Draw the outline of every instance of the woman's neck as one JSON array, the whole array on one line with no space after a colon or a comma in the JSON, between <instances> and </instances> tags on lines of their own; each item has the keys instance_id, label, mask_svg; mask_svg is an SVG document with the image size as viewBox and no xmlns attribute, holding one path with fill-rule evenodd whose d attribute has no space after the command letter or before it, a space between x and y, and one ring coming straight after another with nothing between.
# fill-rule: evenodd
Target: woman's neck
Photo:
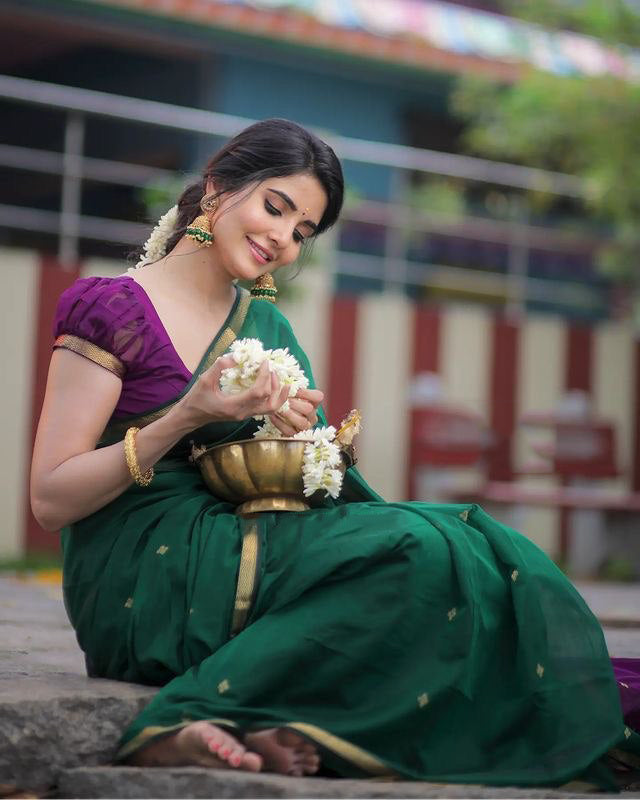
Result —
<instances>
[{"instance_id":1,"label":"woman's neck","mask_svg":"<svg viewBox=\"0 0 640 800\"><path fill-rule=\"evenodd\" d=\"M169 255L158 264L150 265L150 269L159 268L157 274L162 273L162 281L165 290L169 290L184 298L189 298L199 304L205 304L212 310L228 304L236 296L231 278L213 262L209 248L198 247L184 236Z\"/></svg>"}]
</instances>

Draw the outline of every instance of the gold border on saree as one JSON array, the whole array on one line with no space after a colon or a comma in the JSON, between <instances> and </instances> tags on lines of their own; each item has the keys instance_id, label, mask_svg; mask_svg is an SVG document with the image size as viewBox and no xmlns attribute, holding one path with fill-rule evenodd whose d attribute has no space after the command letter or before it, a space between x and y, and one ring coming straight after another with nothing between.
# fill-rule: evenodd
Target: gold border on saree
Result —
<instances>
[{"instance_id":1,"label":"gold border on saree","mask_svg":"<svg viewBox=\"0 0 640 800\"><path fill-rule=\"evenodd\" d=\"M364 772L377 778L392 780L398 780L401 776L393 770L382 761L365 750L313 724L301 722L292 722L282 726L299 732L319 745L339 756L346 761L356 766Z\"/></svg>"},{"instance_id":2,"label":"gold border on saree","mask_svg":"<svg viewBox=\"0 0 640 800\"><path fill-rule=\"evenodd\" d=\"M126 369L122 361L112 354L89 341L70 334L62 334L56 338L52 348L64 348L76 353L88 359L111 372L121 378L125 375Z\"/></svg>"},{"instance_id":3,"label":"gold border on saree","mask_svg":"<svg viewBox=\"0 0 640 800\"><path fill-rule=\"evenodd\" d=\"M257 584L260 543L259 523L255 520L246 521L246 529L243 535L241 554L231 627L230 633L232 637L236 635L244 628L254 600Z\"/></svg>"}]
</instances>

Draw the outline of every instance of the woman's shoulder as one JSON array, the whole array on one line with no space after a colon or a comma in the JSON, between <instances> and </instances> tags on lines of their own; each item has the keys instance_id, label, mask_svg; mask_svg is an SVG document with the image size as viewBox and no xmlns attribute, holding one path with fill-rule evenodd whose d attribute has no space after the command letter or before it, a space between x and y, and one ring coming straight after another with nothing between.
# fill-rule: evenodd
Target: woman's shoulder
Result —
<instances>
[{"instance_id":1,"label":"woman's shoulder","mask_svg":"<svg viewBox=\"0 0 640 800\"><path fill-rule=\"evenodd\" d=\"M55 314L53 330L56 347L60 344L62 338L74 337L91 343L123 359L130 359L133 353L132 344L146 336L145 331L152 327L148 323L145 305L133 277L125 275L112 277L88 277L77 280L61 295Z\"/></svg>"},{"instance_id":2,"label":"woman's shoulder","mask_svg":"<svg viewBox=\"0 0 640 800\"><path fill-rule=\"evenodd\" d=\"M102 277L94 276L78 279L61 294L58 304L60 310L71 312L81 306L85 312L97 305L108 308L123 303L130 304L135 301L134 280L129 276L124 274L112 277Z\"/></svg>"},{"instance_id":3,"label":"woman's shoulder","mask_svg":"<svg viewBox=\"0 0 640 800\"><path fill-rule=\"evenodd\" d=\"M59 299L55 319L54 332L59 335L64 327L74 327L86 320L96 324L103 323L107 325L116 320L121 320L123 316L130 318L141 315L145 309L136 292L135 280L127 275L119 275L114 277L90 277L78 279L62 293Z\"/></svg>"}]
</instances>

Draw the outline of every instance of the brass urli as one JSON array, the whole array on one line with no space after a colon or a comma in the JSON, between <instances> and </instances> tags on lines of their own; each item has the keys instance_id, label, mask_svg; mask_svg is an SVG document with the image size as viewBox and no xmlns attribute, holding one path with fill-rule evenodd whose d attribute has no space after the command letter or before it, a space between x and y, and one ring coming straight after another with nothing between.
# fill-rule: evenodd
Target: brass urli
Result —
<instances>
[{"instance_id":1,"label":"brass urli","mask_svg":"<svg viewBox=\"0 0 640 800\"><path fill-rule=\"evenodd\" d=\"M305 511L322 504L325 492L319 490L309 497L304 496L302 470L306 442L302 440L266 438L243 440L212 446L194 455L194 459L201 471L205 483L214 496L236 505L236 514L245 515L268 511ZM343 458L339 469L343 472L354 463L351 447L341 450Z\"/></svg>"}]
</instances>

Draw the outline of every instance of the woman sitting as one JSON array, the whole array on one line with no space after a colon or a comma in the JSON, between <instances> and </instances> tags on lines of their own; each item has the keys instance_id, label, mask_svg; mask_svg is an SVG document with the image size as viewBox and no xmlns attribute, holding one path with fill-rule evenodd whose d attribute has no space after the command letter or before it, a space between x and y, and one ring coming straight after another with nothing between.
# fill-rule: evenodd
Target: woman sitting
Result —
<instances>
[{"instance_id":1,"label":"woman sitting","mask_svg":"<svg viewBox=\"0 0 640 800\"><path fill-rule=\"evenodd\" d=\"M33 457L32 504L37 519L46 530L63 530L65 602L92 675L163 687L124 733L117 759L139 765L199 765L296 774L329 774L504 785L560 785L578 777L606 787L615 785L606 759L638 764L640 738L623 719L619 689L598 622L563 574L530 540L493 520L477 506L384 502L351 467L339 496L310 511L238 516L230 504L210 494L188 456L192 445L250 438L256 429L255 415L266 415L285 437L322 423L322 392L310 385L280 411L289 391L264 365L253 387L228 395L220 387L221 372L235 362L226 353L234 339L258 338L266 348L288 347L312 382L311 369L284 316L257 291L255 298L235 285L237 280L255 280L295 261L306 244L337 221L343 198L342 168L330 147L294 123L269 119L246 129L218 151L154 234L148 248L151 262L115 278L79 279L60 299L47 389ZM637 665L621 664L633 677Z\"/></svg>"}]
</instances>

